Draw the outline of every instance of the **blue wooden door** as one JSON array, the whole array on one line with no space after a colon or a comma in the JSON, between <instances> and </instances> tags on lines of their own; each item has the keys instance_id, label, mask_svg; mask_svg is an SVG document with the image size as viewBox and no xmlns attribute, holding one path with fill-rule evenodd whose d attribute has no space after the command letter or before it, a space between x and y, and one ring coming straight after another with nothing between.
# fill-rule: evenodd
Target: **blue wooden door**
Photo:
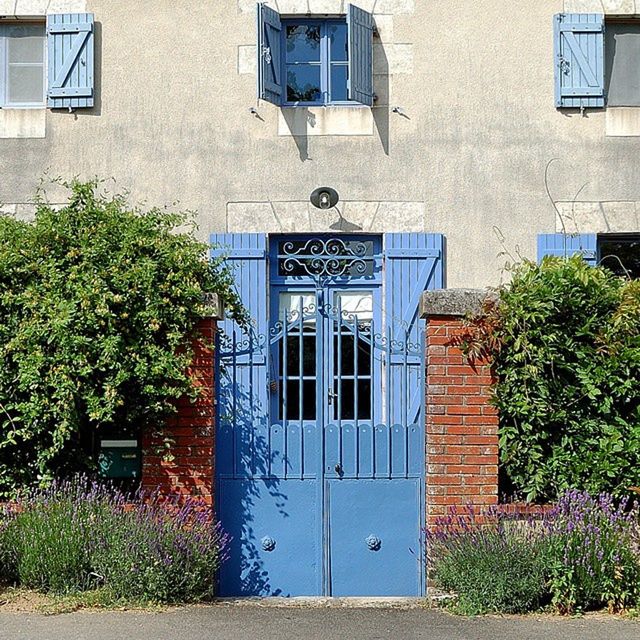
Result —
<instances>
[{"instance_id":1,"label":"blue wooden door","mask_svg":"<svg viewBox=\"0 0 640 640\"><path fill-rule=\"evenodd\" d=\"M229 560L222 567L220 588L223 595L420 595L424 589L421 531L424 496L424 419L420 401L424 388L422 329L416 313L421 289L442 285L438 280L442 246L439 237L396 234L387 237L384 252L381 237L271 237L268 265L266 237L244 235L215 238L228 246L228 258L237 265L237 285L254 318L251 328L242 331L228 321L220 351L222 367L217 448L218 516L233 539ZM404 296L385 290L391 284L405 290ZM270 280L269 299L255 289L267 290L267 272Z\"/></svg>"}]
</instances>

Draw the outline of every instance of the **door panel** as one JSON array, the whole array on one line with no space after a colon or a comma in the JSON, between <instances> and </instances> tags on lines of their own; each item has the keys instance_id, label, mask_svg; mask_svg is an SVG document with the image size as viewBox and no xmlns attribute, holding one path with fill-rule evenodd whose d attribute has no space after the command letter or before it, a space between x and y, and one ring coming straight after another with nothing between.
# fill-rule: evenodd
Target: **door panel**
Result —
<instances>
[{"instance_id":1,"label":"door panel","mask_svg":"<svg viewBox=\"0 0 640 640\"><path fill-rule=\"evenodd\" d=\"M318 482L313 480L286 480L275 478L256 480L222 480L218 486L219 511L226 531L232 538L228 552L229 559L222 564L220 574L220 592L226 596L277 596L318 595L321 576L319 562L319 532L317 494Z\"/></svg>"},{"instance_id":2,"label":"door panel","mask_svg":"<svg viewBox=\"0 0 640 640\"><path fill-rule=\"evenodd\" d=\"M221 566L220 594L227 596L310 595L361 596L407 596L423 594L421 526L423 512L424 444L424 372L423 323L416 314L421 290L442 285L442 237L423 234L388 234L382 247L382 236L273 236L229 234L219 238L219 244L230 245L238 290L253 319L248 329L225 321L218 355L220 362L216 473L218 485L216 501L219 520L232 538L228 561Z\"/></svg>"},{"instance_id":3,"label":"door panel","mask_svg":"<svg viewBox=\"0 0 640 640\"><path fill-rule=\"evenodd\" d=\"M326 480L329 509L330 583L331 595L336 597L353 596L421 596L422 570L421 535L417 516L420 512L421 481L417 479L401 480L356 480Z\"/></svg>"}]
</instances>

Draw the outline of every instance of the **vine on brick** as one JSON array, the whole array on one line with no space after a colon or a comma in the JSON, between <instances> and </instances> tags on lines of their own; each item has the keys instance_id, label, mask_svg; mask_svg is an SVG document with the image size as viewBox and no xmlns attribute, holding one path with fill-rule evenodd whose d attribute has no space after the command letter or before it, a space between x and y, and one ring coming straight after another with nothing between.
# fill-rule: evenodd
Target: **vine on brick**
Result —
<instances>
[{"instance_id":1,"label":"vine on brick","mask_svg":"<svg viewBox=\"0 0 640 640\"><path fill-rule=\"evenodd\" d=\"M619 495L640 484L640 281L624 280L602 267L591 268L578 256L567 259L547 257L540 265L527 261L514 266L511 282L499 289L497 299L486 303L480 313L467 320L459 342L469 359L490 359L496 378L493 400L500 413L500 457L504 491L529 500L542 501L553 499L567 489L576 488L592 492L609 491Z\"/></svg>"}]
</instances>

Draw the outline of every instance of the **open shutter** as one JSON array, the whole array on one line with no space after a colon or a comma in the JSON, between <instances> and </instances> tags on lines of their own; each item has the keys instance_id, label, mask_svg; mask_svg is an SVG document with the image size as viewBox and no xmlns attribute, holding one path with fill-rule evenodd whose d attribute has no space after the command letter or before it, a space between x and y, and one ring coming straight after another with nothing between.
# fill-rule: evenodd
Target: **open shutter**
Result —
<instances>
[{"instance_id":1,"label":"open shutter","mask_svg":"<svg viewBox=\"0 0 640 640\"><path fill-rule=\"evenodd\" d=\"M401 233L385 234L385 311L387 339L391 351L387 365L388 403L391 409L389 418L392 424L423 424L424 374L424 335L425 321L420 318L419 309L422 293L427 290L444 288L444 237L439 234ZM415 355L405 356L399 346L410 344Z\"/></svg>"},{"instance_id":2,"label":"open shutter","mask_svg":"<svg viewBox=\"0 0 640 640\"><path fill-rule=\"evenodd\" d=\"M258 98L280 106L283 97L281 39L282 26L279 13L260 2L257 7L257 31L258 37L257 46Z\"/></svg>"},{"instance_id":3,"label":"open shutter","mask_svg":"<svg viewBox=\"0 0 640 640\"><path fill-rule=\"evenodd\" d=\"M581 108L605 106L604 68L604 14L557 14L554 19L555 53L555 90L557 107Z\"/></svg>"},{"instance_id":4,"label":"open shutter","mask_svg":"<svg viewBox=\"0 0 640 640\"><path fill-rule=\"evenodd\" d=\"M94 106L94 15L89 13L47 14L48 81L48 106L52 108L85 108Z\"/></svg>"},{"instance_id":5,"label":"open shutter","mask_svg":"<svg viewBox=\"0 0 640 640\"><path fill-rule=\"evenodd\" d=\"M348 99L369 106L373 106L374 93L373 86L373 43L374 21L372 14L349 3L347 13L348 35L349 74L348 85Z\"/></svg>"},{"instance_id":6,"label":"open shutter","mask_svg":"<svg viewBox=\"0 0 640 640\"><path fill-rule=\"evenodd\" d=\"M246 459L247 444L256 433L267 428L269 403L267 378L268 374L267 291L267 238L265 234L248 233L214 234L210 238L214 247L210 253L213 258L224 256L232 270L236 288L251 317L251 327L244 331L230 318L219 324L221 330L217 354L219 361L217 427L218 468L216 473L220 477L246 477L251 475L250 460Z\"/></svg>"},{"instance_id":7,"label":"open shutter","mask_svg":"<svg viewBox=\"0 0 640 640\"><path fill-rule=\"evenodd\" d=\"M547 256L570 257L577 253L583 256L584 260L590 265L594 267L597 263L597 234L577 234L573 235L558 233L554 234L540 234L538 237L538 260L541 261L543 257Z\"/></svg>"}]
</instances>

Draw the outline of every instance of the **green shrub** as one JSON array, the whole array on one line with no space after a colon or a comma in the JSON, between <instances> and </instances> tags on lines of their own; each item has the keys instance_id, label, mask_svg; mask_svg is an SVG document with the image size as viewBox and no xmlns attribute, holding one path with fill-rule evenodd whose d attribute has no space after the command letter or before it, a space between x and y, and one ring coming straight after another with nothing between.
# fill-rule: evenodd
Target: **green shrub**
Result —
<instances>
[{"instance_id":1,"label":"green shrub","mask_svg":"<svg viewBox=\"0 0 640 640\"><path fill-rule=\"evenodd\" d=\"M39 199L34 223L26 223L0 214L0 499L18 488L91 467L97 432L106 433L116 428L135 433L147 425L161 425L175 408L174 400L182 395L197 396L197 383L186 371L193 355L192 342L194 328L204 312L203 295L215 291L241 318L243 313L232 285L232 276L220 261L207 260L208 245L194 239L189 215L157 209L142 212L129 206L123 196L106 197L98 192L98 182L68 184L71 194L68 203L58 210Z\"/></svg>"},{"instance_id":2,"label":"green shrub","mask_svg":"<svg viewBox=\"0 0 640 640\"><path fill-rule=\"evenodd\" d=\"M492 360L497 380L494 400L500 415L500 458L504 492L535 501L551 501L568 489L579 487L593 493L607 491L622 496L631 485L640 485L640 281L627 281L600 267L590 267L578 256L568 259L548 257L539 265L526 261L514 267L512 281L500 289L498 302L486 304L481 314L469 321L462 342L470 357L487 357Z\"/></svg>"},{"instance_id":3,"label":"green shrub","mask_svg":"<svg viewBox=\"0 0 640 640\"><path fill-rule=\"evenodd\" d=\"M455 610L466 615L474 615L488 613L522 613L537 610L550 599L546 583L548 557L545 552L545 537L539 527L515 522L497 510L482 514L481 519L488 521L481 526L474 524L474 511L468 510L462 515L455 515L440 522L435 532L428 536L428 554L430 564L433 568L433 577L440 588L456 594Z\"/></svg>"},{"instance_id":4,"label":"green shrub","mask_svg":"<svg viewBox=\"0 0 640 640\"><path fill-rule=\"evenodd\" d=\"M81 479L54 484L47 489L30 492L12 508L0 530L0 566L4 566L6 579L22 586L45 592L68 595L99 588L108 593L110 601L138 602L149 601L162 603L199 601L214 594L215 574L224 556L226 538L212 520L211 508L192 499L176 504L156 496L138 496L130 502L121 492Z\"/></svg>"}]
</instances>

